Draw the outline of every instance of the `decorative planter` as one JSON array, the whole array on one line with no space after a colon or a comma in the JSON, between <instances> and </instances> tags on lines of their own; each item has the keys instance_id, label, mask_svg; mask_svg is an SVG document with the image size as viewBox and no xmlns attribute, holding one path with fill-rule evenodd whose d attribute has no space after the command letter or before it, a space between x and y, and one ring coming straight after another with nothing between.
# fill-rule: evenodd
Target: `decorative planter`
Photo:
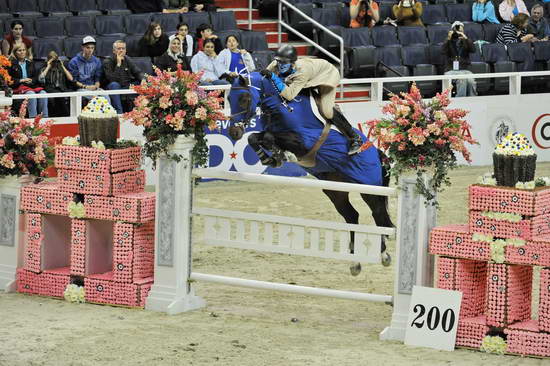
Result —
<instances>
[{"instance_id":1,"label":"decorative planter","mask_svg":"<svg viewBox=\"0 0 550 366\"><path fill-rule=\"evenodd\" d=\"M95 119L97 118L90 118L79 116L78 119L80 138L80 142L82 146L91 146L92 140L97 142L102 141L107 146L111 146L115 144L117 139L119 123L118 117Z\"/></svg>"}]
</instances>

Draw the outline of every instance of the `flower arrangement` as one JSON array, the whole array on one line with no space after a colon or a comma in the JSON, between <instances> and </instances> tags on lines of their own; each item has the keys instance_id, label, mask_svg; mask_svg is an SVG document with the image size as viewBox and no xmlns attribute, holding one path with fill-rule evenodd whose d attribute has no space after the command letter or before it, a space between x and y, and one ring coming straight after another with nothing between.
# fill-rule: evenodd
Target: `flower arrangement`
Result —
<instances>
[{"instance_id":1,"label":"flower arrangement","mask_svg":"<svg viewBox=\"0 0 550 366\"><path fill-rule=\"evenodd\" d=\"M417 176L416 188L420 194L424 195L426 201L436 205L435 192L443 190L443 184L450 185L450 181L447 175L449 171L457 166L455 152L461 153L467 162L471 161L469 152L465 144L478 144L469 134L469 125L464 119L468 111L447 108L450 103L449 96L451 89L438 94L430 100L423 101L419 90L414 83L409 92L398 95L392 94L389 103L383 107L382 111L385 116L381 119L366 122L370 128L369 135L378 140L379 147L386 150L392 164L391 173L397 178L408 170L416 170ZM422 178L422 174L429 170L433 171L433 176L427 187Z\"/></svg>"},{"instance_id":2,"label":"flower arrangement","mask_svg":"<svg viewBox=\"0 0 550 366\"><path fill-rule=\"evenodd\" d=\"M19 116L12 116L10 109L0 114L0 177L4 177L10 175L22 176L23 175L43 176L46 169L53 163L54 155L54 151L48 140L52 121L42 121L40 114L32 120L26 120L24 117L26 113L27 101L25 100L22 104L19 112Z\"/></svg>"},{"instance_id":3,"label":"flower arrangement","mask_svg":"<svg viewBox=\"0 0 550 366\"><path fill-rule=\"evenodd\" d=\"M0 55L0 85L3 87L7 87L7 85L9 85L13 83L13 81L11 77L8 72L7 68L11 66L11 62L6 56L2 55Z\"/></svg>"},{"instance_id":4,"label":"flower arrangement","mask_svg":"<svg viewBox=\"0 0 550 366\"><path fill-rule=\"evenodd\" d=\"M79 286L76 284L68 284L64 292L64 299L67 301L74 303L84 303L85 301L85 290L83 286Z\"/></svg>"},{"instance_id":5,"label":"flower arrangement","mask_svg":"<svg viewBox=\"0 0 550 366\"><path fill-rule=\"evenodd\" d=\"M502 355L506 352L507 345L505 340L499 336L485 336L482 341L482 346L481 344L480 350L484 352Z\"/></svg>"},{"instance_id":6,"label":"flower arrangement","mask_svg":"<svg viewBox=\"0 0 550 366\"><path fill-rule=\"evenodd\" d=\"M227 118L222 112L220 91L212 91L208 92L198 86L202 73L195 74L184 70L179 65L176 72L162 71L155 67L155 75L150 75L139 85L132 87L139 94L134 102L135 108L123 116L139 126L144 126L144 135L146 139L144 146L144 154L153 160L153 165L162 154L173 160L179 161L182 156L168 153L168 149L175 141L178 135L194 135L196 143L192 151L193 163L201 165L207 163L208 153L205 136L205 128L212 130L217 127L217 121Z\"/></svg>"}]
</instances>

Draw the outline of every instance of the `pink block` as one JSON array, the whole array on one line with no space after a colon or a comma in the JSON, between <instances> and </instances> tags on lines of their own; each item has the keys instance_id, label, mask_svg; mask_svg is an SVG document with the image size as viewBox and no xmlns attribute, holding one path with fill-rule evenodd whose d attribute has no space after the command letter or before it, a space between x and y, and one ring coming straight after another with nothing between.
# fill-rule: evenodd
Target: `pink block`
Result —
<instances>
[{"instance_id":1,"label":"pink block","mask_svg":"<svg viewBox=\"0 0 550 366\"><path fill-rule=\"evenodd\" d=\"M154 243L155 229L155 223L151 221L140 226L135 230L134 237L133 266L133 280L135 282L141 279L153 276L154 272L154 251L155 247Z\"/></svg>"},{"instance_id":2,"label":"pink block","mask_svg":"<svg viewBox=\"0 0 550 366\"><path fill-rule=\"evenodd\" d=\"M73 194L66 191L62 191L60 185L54 182L52 183L47 183L33 184L22 188L21 193L21 209L26 211L44 213L48 214L67 215L68 213L67 207L70 202L73 201Z\"/></svg>"},{"instance_id":3,"label":"pink block","mask_svg":"<svg viewBox=\"0 0 550 366\"><path fill-rule=\"evenodd\" d=\"M17 287L17 292L23 293L34 294L39 294L41 290L41 283L39 278L39 274L30 271L22 268L18 268L16 273Z\"/></svg>"},{"instance_id":4,"label":"pink block","mask_svg":"<svg viewBox=\"0 0 550 366\"><path fill-rule=\"evenodd\" d=\"M144 307L145 305L146 299L148 295L153 284L153 277L148 277L135 282L137 284L140 291L139 295L139 299L140 301L139 306Z\"/></svg>"},{"instance_id":5,"label":"pink block","mask_svg":"<svg viewBox=\"0 0 550 366\"><path fill-rule=\"evenodd\" d=\"M550 238L540 238L534 237L531 241L527 241L524 246L518 246L508 245L505 250L505 262L512 264L523 264L545 266L550 265Z\"/></svg>"},{"instance_id":6,"label":"pink block","mask_svg":"<svg viewBox=\"0 0 550 366\"><path fill-rule=\"evenodd\" d=\"M72 275L84 276L86 273L86 221L81 219L73 219L71 223L71 244L71 263L70 270Z\"/></svg>"},{"instance_id":7,"label":"pink block","mask_svg":"<svg viewBox=\"0 0 550 366\"><path fill-rule=\"evenodd\" d=\"M133 282L139 279L152 276L154 272L154 222L153 221L139 225L122 223L116 223L115 228L113 258L113 268L114 280L118 282Z\"/></svg>"},{"instance_id":8,"label":"pink block","mask_svg":"<svg viewBox=\"0 0 550 366\"><path fill-rule=\"evenodd\" d=\"M27 243L25 247L24 260L24 269L37 273L41 273L42 261L41 255L42 251L42 239L41 214L27 214L27 225L28 229L26 234L27 236Z\"/></svg>"},{"instance_id":9,"label":"pink block","mask_svg":"<svg viewBox=\"0 0 550 366\"><path fill-rule=\"evenodd\" d=\"M538 325L541 331L550 332L550 268L543 268L540 272L540 288L538 316Z\"/></svg>"},{"instance_id":10,"label":"pink block","mask_svg":"<svg viewBox=\"0 0 550 366\"><path fill-rule=\"evenodd\" d=\"M531 220L522 220L518 222L512 222L504 220L500 220L492 219L482 216L480 211L470 211L469 220L469 231L473 233L480 233L489 234L495 237L504 238L520 238L530 240L532 236L531 229Z\"/></svg>"},{"instance_id":11,"label":"pink block","mask_svg":"<svg viewBox=\"0 0 550 366\"><path fill-rule=\"evenodd\" d=\"M503 332L507 335L507 352L523 355L549 357L550 355L550 334L540 332L536 326L536 322L530 321L529 322L525 322L506 329Z\"/></svg>"},{"instance_id":12,"label":"pink block","mask_svg":"<svg viewBox=\"0 0 550 366\"><path fill-rule=\"evenodd\" d=\"M479 348L481 345L483 339L489 331L489 326L487 326L485 316L482 315L477 317L471 318L460 318L458 326L456 340L456 346Z\"/></svg>"},{"instance_id":13,"label":"pink block","mask_svg":"<svg viewBox=\"0 0 550 366\"><path fill-rule=\"evenodd\" d=\"M490 248L489 243L473 241L471 232L469 233L468 225L448 225L434 228L430 234L429 251L431 254L483 261L490 260Z\"/></svg>"},{"instance_id":14,"label":"pink block","mask_svg":"<svg viewBox=\"0 0 550 366\"><path fill-rule=\"evenodd\" d=\"M94 172L79 170L58 169L58 181L62 190L76 193L100 195L102 196L119 195L143 191L145 183L145 174L143 170L127 171L117 173L99 172Z\"/></svg>"},{"instance_id":15,"label":"pink block","mask_svg":"<svg viewBox=\"0 0 550 366\"><path fill-rule=\"evenodd\" d=\"M143 307L145 297L146 297L151 285L150 281L139 284L124 283L115 282L108 279L104 279L101 277L110 278L114 277L112 273L109 273L102 276L90 276L85 279L85 285L86 301L91 302L102 303L116 305L130 306L135 307L139 306Z\"/></svg>"},{"instance_id":16,"label":"pink block","mask_svg":"<svg viewBox=\"0 0 550 366\"><path fill-rule=\"evenodd\" d=\"M114 281L118 282L131 283L133 278L133 251L115 251L113 258L113 269Z\"/></svg>"},{"instance_id":17,"label":"pink block","mask_svg":"<svg viewBox=\"0 0 550 366\"><path fill-rule=\"evenodd\" d=\"M550 213L550 188L546 187L537 188L533 190L526 190L504 187L499 187L475 185L469 186L469 206L471 210L486 211L505 212L519 214L529 216L535 216Z\"/></svg>"},{"instance_id":18,"label":"pink block","mask_svg":"<svg viewBox=\"0 0 550 366\"><path fill-rule=\"evenodd\" d=\"M483 313L485 303L487 270L487 263L463 259L459 259L438 257L438 274L437 287L450 290L462 291L462 300L460 312L460 318L468 318L475 317Z\"/></svg>"},{"instance_id":19,"label":"pink block","mask_svg":"<svg viewBox=\"0 0 550 366\"><path fill-rule=\"evenodd\" d=\"M523 321L530 319L531 311L532 267L527 266L489 263L488 272L487 301L486 313L487 317L487 324L492 326L503 327L517 321Z\"/></svg>"},{"instance_id":20,"label":"pink block","mask_svg":"<svg viewBox=\"0 0 550 366\"><path fill-rule=\"evenodd\" d=\"M106 197L90 195L85 196L84 204L86 211L86 217L93 218L117 221L123 221L133 223L142 223L154 220L155 214L155 193L148 192L135 193L122 195L115 197Z\"/></svg>"},{"instance_id":21,"label":"pink block","mask_svg":"<svg viewBox=\"0 0 550 366\"><path fill-rule=\"evenodd\" d=\"M62 267L64 268L53 269L44 271L40 276L41 281L42 285L40 295L46 296L59 297L63 297L65 289L70 283L70 267Z\"/></svg>"},{"instance_id":22,"label":"pink block","mask_svg":"<svg viewBox=\"0 0 550 366\"><path fill-rule=\"evenodd\" d=\"M97 172L117 172L127 170L134 170L140 167L141 161L141 147L131 147L123 149L111 149L101 150L89 147L56 145L55 168L62 169L83 170Z\"/></svg>"}]
</instances>

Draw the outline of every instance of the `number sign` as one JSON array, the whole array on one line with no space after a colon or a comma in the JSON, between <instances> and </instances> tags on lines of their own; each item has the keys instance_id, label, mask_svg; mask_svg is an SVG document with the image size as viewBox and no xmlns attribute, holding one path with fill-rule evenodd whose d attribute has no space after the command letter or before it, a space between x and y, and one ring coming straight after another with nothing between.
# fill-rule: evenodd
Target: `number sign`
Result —
<instances>
[{"instance_id":1,"label":"number sign","mask_svg":"<svg viewBox=\"0 0 550 366\"><path fill-rule=\"evenodd\" d=\"M462 293L458 291L454 291L432 288L418 286L414 286L411 301L405 337L405 344L415 346L419 346L433 348L443 350L454 350L457 330Z\"/></svg>"}]
</instances>

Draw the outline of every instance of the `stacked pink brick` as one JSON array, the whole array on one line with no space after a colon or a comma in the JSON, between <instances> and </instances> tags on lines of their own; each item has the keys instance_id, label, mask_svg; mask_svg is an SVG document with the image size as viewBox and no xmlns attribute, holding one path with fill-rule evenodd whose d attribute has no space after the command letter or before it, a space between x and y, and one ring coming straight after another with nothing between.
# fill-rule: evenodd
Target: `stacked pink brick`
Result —
<instances>
[{"instance_id":1,"label":"stacked pink brick","mask_svg":"<svg viewBox=\"0 0 550 366\"><path fill-rule=\"evenodd\" d=\"M144 171L140 169L141 151L139 147L101 150L87 147L71 146L57 146L55 164L58 169L58 181L26 186L21 192L21 207L27 214L27 244L25 251L24 268L18 269L18 291L61 298L66 287L75 280L84 280L86 301L128 306L143 306L152 284L154 269L154 230L155 194L144 192L145 176ZM82 197L85 210L85 218L68 218L68 204Z\"/></svg>"},{"instance_id":2,"label":"stacked pink brick","mask_svg":"<svg viewBox=\"0 0 550 366\"><path fill-rule=\"evenodd\" d=\"M463 295L456 346L480 348L484 337L492 331L504 331L507 337L507 352L524 355L550 356L550 268L541 268L540 293L538 319L531 320L533 266L550 267L550 188L546 187L529 190L501 187L471 185L469 191L469 222L465 225L449 225L433 229L430 238L430 253L439 255L437 287L461 291ZM504 243L496 240L505 240L503 263L493 263L491 247L496 250ZM521 220L517 220L502 214L521 215Z\"/></svg>"}]
</instances>

